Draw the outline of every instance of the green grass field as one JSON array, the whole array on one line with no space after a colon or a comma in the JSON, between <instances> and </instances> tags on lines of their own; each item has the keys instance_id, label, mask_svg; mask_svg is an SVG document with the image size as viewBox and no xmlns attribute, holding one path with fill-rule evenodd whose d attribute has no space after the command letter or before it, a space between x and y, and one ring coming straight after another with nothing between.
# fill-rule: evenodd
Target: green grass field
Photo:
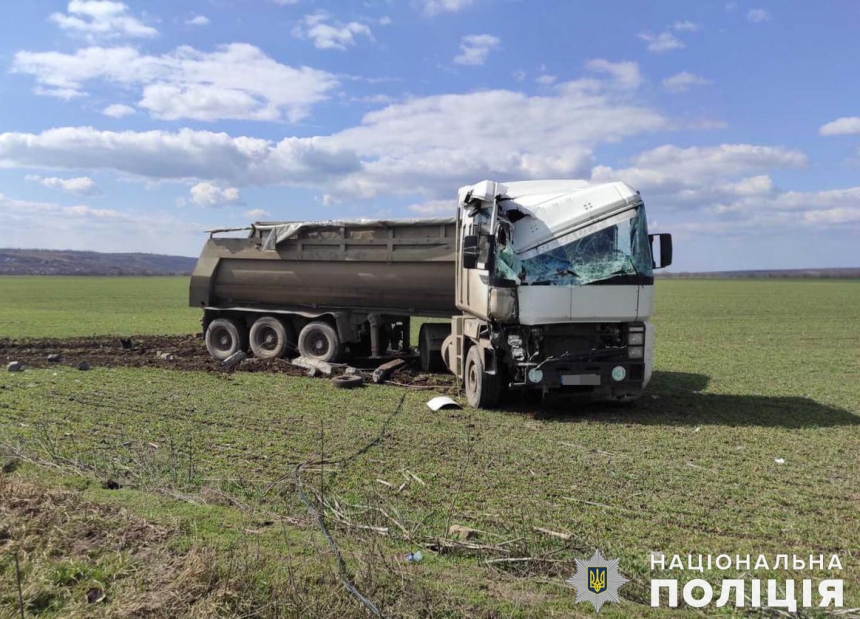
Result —
<instances>
[{"instance_id":1,"label":"green grass field","mask_svg":"<svg viewBox=\"0 0 860 619\"><path fill-rule=\"evenodd\" d=\"M335 561L299 499L293 479L295 465L310 459L342 460L373 439L405 395L381 442L350 462L308 467L301 478L309 492L326 506L326 519L356 585L388 616L570 617L594 615L563 582L595 548L619 562L630 582L621 589L622 603L603 606L600 617L664 616L670 611L649 608L649 578L741 578L738 572L649 572L648 554L841 555L847 608L860 607L860 525L860 332L857 328L860 283L845 281L662 281L657 282L657 356L654 380L636 409L590 406L546 413L512 401L501 411L431 411L424 406L431 392L372 385L354 393L335 390L325 380L261 374L220 374L124 368L79 372L66 367L0 375L0 443L26 460L14 475L53 487L70 487L94 503L118 506L157 525L176 528L170 552L181 553L217 548L220 562L245 566L243 586L219 572L238 592L233 603L221 601L217 613L238 616L367 616L334 579ZM184 307L185 279L0 279L0 335L37 337L119 333L174 333L195 330L195 315ZM63 617L87 610L79 601L95 579L90 573L61 586L56 573L70 560L34 548L24 562L27 599L50 600L45 612ZM75 558L76 564L97 562L109 601L97 612L119 612L135 572L110 552ZM11 558L0 557L0 607L16 600ZM451 523L480 530L469 543L437 552ZM754 578L825 578L825 573L758 570ZM51 297L64 286L78 301L53 312ZM404 555L421 547L426 557L420 564L405 564ZM101 489L105 479L119 480L121 490ZM569 535L567 541L541 532L539 528ZM139 303L134 291L146 291Z\"/></svg>"},{"instance_id":2,"label":"green grass field","mask_svg":"<svg viewBox=\"0 0 860 619\"><path fill-rule=\"evenodd\" d=\"M0 281L0 337L32 338L45 337L71 337L109 334L113 335L152 334L167 335L191 333L199 329L200 310L188 307L188 277L17 277L1 276Z\"/></svg>"}]
</instances>

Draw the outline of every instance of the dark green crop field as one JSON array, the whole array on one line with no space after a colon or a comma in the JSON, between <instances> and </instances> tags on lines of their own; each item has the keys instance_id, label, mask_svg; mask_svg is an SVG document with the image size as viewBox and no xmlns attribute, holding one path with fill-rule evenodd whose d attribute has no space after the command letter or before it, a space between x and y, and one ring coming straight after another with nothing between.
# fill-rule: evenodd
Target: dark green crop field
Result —
<instances>
[{"instance_id":1,"label":"dark green crop field","mask_svg":"<svg viewBox=\"0 0 860 619\"><path fill-rule=\"evenodd\" d=\"M0 534L0 614L18 612L13 549L22 569L22 593L29 616L220 616L370 617L339 582L336 557L300 496L295 470L311 507L320 513L344 559L345 575L387 617L563 617L595 615L564 582L597 548L631 581L620 588L621 603L604 605L600 617L702 616L698 609L651 609L650 578L706 579L715 585L728 578L845 579L845 608L860 608L860 283L854 281L661 281L656 288L656 368L646 395L636 408L584 405L547 411L513 398L499 411L450 410L433 413L424 404L435 392L394 386L368 386L356 391L335 390L327 380L265 373L192 372L124 367L79 371L66 365L0 374ZM0 278L0 337L63 337L98 334L179 333L195 331L197 313L184 307L186 279ZM844 570L649 571L650 553L759 556L839 554ZM475 529L465 540L448 532L452 524ZM86 597L95 588L106 599L89 605ZM405 557L419 549L424 559L412 564Z\"/></svg>"}]
</instances>

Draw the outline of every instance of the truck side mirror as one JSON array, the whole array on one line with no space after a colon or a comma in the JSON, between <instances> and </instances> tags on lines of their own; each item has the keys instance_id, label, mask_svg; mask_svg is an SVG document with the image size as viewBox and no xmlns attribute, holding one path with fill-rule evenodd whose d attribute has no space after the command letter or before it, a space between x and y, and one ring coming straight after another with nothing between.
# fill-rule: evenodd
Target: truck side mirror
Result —
<instances>
[{"instance_id":1,"label":"truck side mirror","mask_svg":"<svg viewBox=\"0 0 860 619\"><path fill-rule=\"evenodd\" d=\"M673 250L672 239L671 234L665 233L661 233L661 234L649 235L649 240L651 245L652 257L652 264L653 268L657 269L666 267L672 264ZM654 252L654 248L653 246L655 237L659 239L659 250L660 258L659 263L655 260L653 260Z\"/></svg>"},{"instance_id":2,"label":"truck side mirror","mask_svg":"<svg viewBox=\"0 0 860 619\"><path fill-rule=\"evenodd\" d=\"M475 269L477 266L479 250L478 246L479 242L479 238L478 235L468 235L463 237L462 254L462 264L464 269Z\"/></svg>"}]
</instances>

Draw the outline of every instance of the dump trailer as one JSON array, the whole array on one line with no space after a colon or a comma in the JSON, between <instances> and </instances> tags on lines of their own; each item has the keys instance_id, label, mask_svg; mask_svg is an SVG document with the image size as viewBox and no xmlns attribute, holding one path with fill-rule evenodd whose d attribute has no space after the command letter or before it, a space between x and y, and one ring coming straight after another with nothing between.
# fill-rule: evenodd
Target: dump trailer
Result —
<instances>
[{"instance_id":1,"label":"dump trailer","mask_svg":"<svg viewBox=\"0 0 860 619\"><path fill-rule=\"evenodd\" d=\"M638 192L621 182L596 185L581 181L531 181L504 183L485 181L460 189L451 219L260 222L243 229L244 238L218 236L235 230L212 230L191 278L190 304L203 310L202 321L207 348L215 359L224 360L242 349L264 359L298 354L319 361L336 362L350 355L380 357L392 350L410 351L410 319L416 316L445 319L422 323L417 346L424 371L449 370L462 379L471 406L493 407L504 390L528 389L619 401L636 401L648 383L653 362L654 330L648 321L653 308L653 270L672 263L671 235L648 235L645 207Z\"/></svg>"}]
</instances>

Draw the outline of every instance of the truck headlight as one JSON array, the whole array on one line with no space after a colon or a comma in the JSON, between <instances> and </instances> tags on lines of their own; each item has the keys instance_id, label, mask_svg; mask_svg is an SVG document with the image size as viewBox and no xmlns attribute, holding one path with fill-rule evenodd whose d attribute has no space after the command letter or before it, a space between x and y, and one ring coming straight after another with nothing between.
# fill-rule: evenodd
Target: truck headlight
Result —
<instances>
[{"instance_id":1,"label":"truck headlight","mask_svg":"<svg viewBox=\"0 0 860 619\"><path fill-rule=\"evenodd\" d=\"M644 358L644 346L628 346L628 357L631 359L640 359Z\"/></svg>"},{"instance_id":2,"label":"truck headlight","mask_svg":"<svg viewBox=\"0 0 860 619\"><path fill-rule=\"evenodd\" d=\"M633 346L642 346L644 343L644 332L629 332L628 335L628 345Z\"/></svg>"}]
</instances>

